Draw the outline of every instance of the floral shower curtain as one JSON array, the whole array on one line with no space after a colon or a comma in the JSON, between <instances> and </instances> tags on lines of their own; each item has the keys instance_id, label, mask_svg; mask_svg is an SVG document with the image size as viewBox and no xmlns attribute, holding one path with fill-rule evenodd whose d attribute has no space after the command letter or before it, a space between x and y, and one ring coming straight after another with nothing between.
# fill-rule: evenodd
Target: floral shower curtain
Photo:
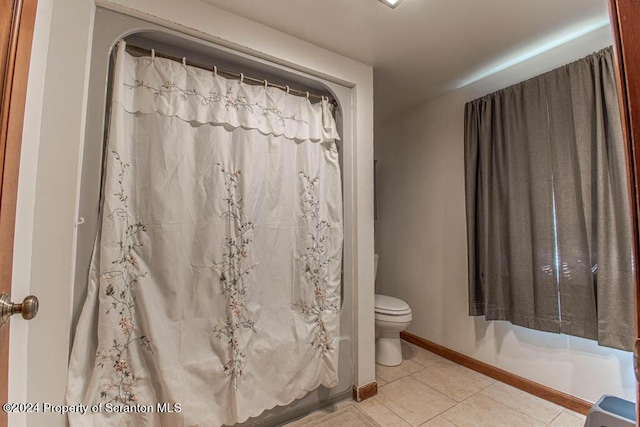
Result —
<instances>
[{"instance_id":1,"label":"floral shower curtain","mask_svg":"<svg viewBox=\"0 0 640 427\"><path fill-rule=\"evenodd\" d=\"M337 372L342 244L342 197L336 128L327 100L313 105L305 98L293 96L277 89L251 86L167 59L129 56L123 41L118 47L103 183L100 224L91 267L88 294L76 332L69 369L67 404L88 406L86 412L70 414L71 426L209 426L239 423L277 405L285 405L322 385L337 386Z\"/></svg>"}]
</instances>

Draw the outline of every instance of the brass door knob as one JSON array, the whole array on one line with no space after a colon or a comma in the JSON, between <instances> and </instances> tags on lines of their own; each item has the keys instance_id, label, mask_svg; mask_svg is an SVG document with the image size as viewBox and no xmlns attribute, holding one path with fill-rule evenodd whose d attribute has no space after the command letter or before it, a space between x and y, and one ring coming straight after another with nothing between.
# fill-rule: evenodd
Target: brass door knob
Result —
<instances>
[{"instance_id":1,"label":"brass door knob","mask_svg":"<svg viewBox=\"0 0 640 427\"><path fill-rule=\"evenodd\" d=\"M4 326L5 324L13 314L21 313L22 317L27 320L33 319L37 315L39 307L39 302L36 296L30 295L25 298L22 303L11 303L9 295L3 293L0 297L0 327Z\"/></svg>"}]
</instances>

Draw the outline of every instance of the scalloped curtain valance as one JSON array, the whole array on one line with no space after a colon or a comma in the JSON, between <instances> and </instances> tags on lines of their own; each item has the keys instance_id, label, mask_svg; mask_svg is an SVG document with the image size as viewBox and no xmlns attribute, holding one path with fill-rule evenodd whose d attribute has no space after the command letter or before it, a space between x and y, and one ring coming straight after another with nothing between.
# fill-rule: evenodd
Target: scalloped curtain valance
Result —
<instances>
[{"instance_id":1,"label":"scalloped curtain valance","mask_svg":"<svg viewBox=\"0 0 640 427\"><path fill-rule=\"evenodd\" d=\"M236 80L226 79L211 72L193 67L187 67L175 61L156 57L135 57L125 52L125 43L120 43L122 61L115 66L119 69L115 74L121 80L115 85L124 85L128 90L116 91L113 102L122 105L125 110L131 113L157 113L170 117L177 117L188 122L229 125L233 128L255 129L266 135L282 136L294 140L320 142L340 140L329 102L325 99L321 102L313 104L306 98L292 95L277 88L249 85Z\"/></svg>"}]
</instances>

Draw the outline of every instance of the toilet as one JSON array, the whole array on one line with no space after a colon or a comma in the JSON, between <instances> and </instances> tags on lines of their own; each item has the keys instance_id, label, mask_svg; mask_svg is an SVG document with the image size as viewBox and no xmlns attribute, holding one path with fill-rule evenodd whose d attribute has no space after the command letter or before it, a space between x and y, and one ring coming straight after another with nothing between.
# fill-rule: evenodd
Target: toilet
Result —
<instances>
[{"instance_id":1,"label":"toilet","mask_svg":"<svg viewBox=\"0 0 640 427\"><path fill-rule=\"evenodd\" d=\"M389 296L379 294L375 294L375 333L376 337L375 348L376 353L375 358L376 363L387 366L397 366L403 362L400 338L399 334L408 327L412 319L412 314L411 309L405 301ZM375 254L375 274L377 275L378 254Z\"/></svg>"}]
</instances>

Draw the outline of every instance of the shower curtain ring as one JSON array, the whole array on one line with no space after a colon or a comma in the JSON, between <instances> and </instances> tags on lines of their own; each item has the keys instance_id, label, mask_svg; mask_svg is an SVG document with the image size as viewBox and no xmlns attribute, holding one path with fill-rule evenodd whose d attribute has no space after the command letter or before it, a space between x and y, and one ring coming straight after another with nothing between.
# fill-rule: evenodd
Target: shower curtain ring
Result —
<instances>
[{"instance_id":1,"label":"shower curtain ring","mask_svg":"<svg viewBox=\"0 0 640 427\"><path fill-rule=\"evenodd\" d=\"M240 73L240 82L243 83L244 78L244 74L242 73Z\"/></svg>"},{"instance_id":2,"label":"shower curtain ring","mask_svg":"<svg viewBox=\"0 0 640 427\"><path fill-rule=\"evenodd\" d=\"M218 71L217 69L217 65L216 67L214 64L213 69L214 76L217 76Z\"/></svg>"},{"instance_id":3,"label":"shower curtain ring","mask_svg":"<svg viewBox=\"0 0 640 427\"><path fill-rule=\"evenodd\" d=\"M184 67L187 67L186 58L187 57L184 57L183 56L182 61Z\"/></svg>"},{"instance_id":4,"label":"shower curtain ring","mask_svg":"<svg viewBox=\"0 0 640 427\"><path fill-rule=\"evenodd\" d=\"M268 82L265 78L264 83L264 87L266 90L268 86Z\"/></svg>"},{"instance_id":5,"label":"shower curtain ring","mask_svg":"<svg viewBox=\"0 0 640 427\"><path fill-rule=\"evenodd\" d=\"M286 87L286 93L289 94L290 89L288 85L284 86Z\"/></svg>"},{"instance_id":6,"label":"shower curtain ring","mask_svg":"<svg viewBox=\"0 0 640 427\"><path fill-rule=\"evenodd\" d=\"M309 97L309 93L307 90L306 94L306 98L308 101Z\"/></svg>"},{"instance_id":7,"label":"shower curtain ring","mask_svg":"<svg viewBox=\"0 0 640 427\"><path fill-rule=\"evenodd\" d=\"M151 59L154 60L155 58L155 49L151 49Z\"/></svg>"}]
</instances>

